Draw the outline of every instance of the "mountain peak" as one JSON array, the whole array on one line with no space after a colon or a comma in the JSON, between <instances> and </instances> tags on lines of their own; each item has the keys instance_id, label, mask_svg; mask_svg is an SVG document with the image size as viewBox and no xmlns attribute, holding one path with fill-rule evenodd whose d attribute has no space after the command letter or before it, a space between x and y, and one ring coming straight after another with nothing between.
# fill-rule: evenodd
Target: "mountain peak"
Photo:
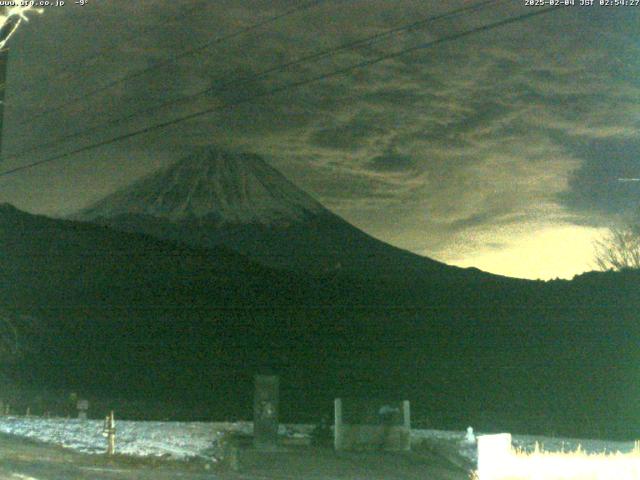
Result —
<instances>
[{"instance_id":1,"label":"mountain peak","mask_svg":"<svg viewBox=\"0 0 640 480\"><path fill-rule=\"evenodd\" d=\"M224 224L261 224L288 223L300 220L325 210L320 204L295 186L256 154L233 152L214 147L207 147L195 151L190 155L163 169L139 180L105 198L81 212L79 216L84 219L112 218L125 215L141 215L177 221L205 218Z\"/></svg>"},{"instance_id":2,"label":"mountain peak","mask_svg":"<svg viewBox=\"0 0 640 480\"><path fill-rule=\"evenodd\" d=\"M108 196L79 214L74 218L112 227L121 231L142 233L158 238L206 248L223 245L264 265L308 272L317 272L323 275L339 272L365 276L378 275L403 279L438 273L438 278L462 275L460 270L391 246L373 238L323 207L255 154L231 152L214 147L194 151L191 155Z\"/></svg>"}]
</instances>

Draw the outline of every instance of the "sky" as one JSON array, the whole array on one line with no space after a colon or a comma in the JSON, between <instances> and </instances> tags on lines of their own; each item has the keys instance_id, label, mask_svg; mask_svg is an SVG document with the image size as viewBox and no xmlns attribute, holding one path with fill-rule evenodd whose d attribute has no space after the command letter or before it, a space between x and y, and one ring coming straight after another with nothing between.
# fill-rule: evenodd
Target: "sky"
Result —
<instances>
[{"instance_id":1,"label":"sky","mask_svg":"<svg viewBox=\"0 0 640 480\"><path fill-rule=\"evenodd\" d=\"M462 7L474 6L477 0L387 0L317 1L305 9L302 1L268 0L147 0L143 2L94 0L81 7L71 2L30 17L10 39L1 172L205 108L233 104L203 116L0 178L0 199L32 213L60 216L72 213L137 178L188 154L194 147L210 144L258 153L300 187L357 227L388 243L449 263L522 278L567 278L595 268L592 243L610 227L637 213L640 200L640 6L590 7L577 5L427 48L292 89L284 86L537 9L518 1L492 2L471 12L434 21L372 43L252 79L256 74L302 57ZM208 89L205 94L105 128L104 122ZM93 131L61 143L56 140L87 128ZM55 146L18 155L43 143ZM271 23L268 18L298 9ZM131 74L155 66L144 75ZM237 33L260 22L265 25Z\"/></svg>"}]
</instances>

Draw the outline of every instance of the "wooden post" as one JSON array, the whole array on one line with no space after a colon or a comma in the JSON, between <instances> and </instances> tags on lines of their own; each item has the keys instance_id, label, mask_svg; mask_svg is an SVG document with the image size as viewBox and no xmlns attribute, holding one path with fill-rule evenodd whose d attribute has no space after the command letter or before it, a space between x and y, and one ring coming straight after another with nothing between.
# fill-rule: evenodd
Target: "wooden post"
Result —
<instances>
[{"instance_id":1,"label":"wooden post","mask_svg":"<svg viewBox=\"0 0 640 480\"><path fill-rule=\"evenodd\" d=\"M114 415L114 411L111 411L109 416L105 418L103 433L107 438L107 455L111 456L115 454L115 436L116 432Z\"/></svg>"},{"instance_id":2,"label":"wooden post","mask_svg":"<svg viewBox=\"0 0 640 480\"><path fill-rule=\"evenodd\" d=\"M334 450L341 450L343 447L343 436L342 421L343 423L342 414L342 401L339 397L334 400Z\"/></svg>"},{"instance_id":3,"label":"wooden post","mask_svg":"<svg viewBox=\"0 0 640 480\"><path fill-rule=\"evenodd\" d=\"M406 442L402 448L405 450L411 450L411 422L410 405L410 401L404 400L402 403L403 417L403 421L404 433L406 436Z\"/></svg>"},{"instance_id":4,"label":"wooden post","mask_svg":"<svg viewBox=\"0 0 640 480\"><path fill-rule=\"evenodd\" d=\"M410 403L407 399L402 402L403 412L403 427L410 431L411 427L410 405Z\"/></svg>"}]
</instances>

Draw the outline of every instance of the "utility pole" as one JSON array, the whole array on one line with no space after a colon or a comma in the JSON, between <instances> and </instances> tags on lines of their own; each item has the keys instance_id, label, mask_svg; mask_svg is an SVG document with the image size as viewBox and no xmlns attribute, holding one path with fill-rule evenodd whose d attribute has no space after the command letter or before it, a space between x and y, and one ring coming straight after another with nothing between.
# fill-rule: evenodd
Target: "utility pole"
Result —
<instances>
[{"instance_id":1,"label":"utility pole","mask_svg":"<svg viewBox=\"0 0 640 480\"><path fill-rule=\"evenodd\" d=\"M2 140L3 134L3 130L5 103L6 80L7 76L7 68L9 57L9 48L4 48L0 50L0 162L2 158L2 148L3 144Z\"/></svg>"},{"instance_id":2,"label":"utility pole","mask_svg":"<svg viewBox=\"0 0 640 480\"><path fill-rule=\"evenodd\" d=\"M21 22L21 15L9 14L5 19L3 24L0 27L0 113L0 162L2 158L2 141L3 133L4 113L7 71L7 67L9 58L9 50L6 46L7 41L15 31ZM9 12L9 7L5 7L5 11Z\"/></svg>"},{"instance_id":3,"label":"utility pole","mask_svg":"<svg viewBox=\"0 0 640 480\"><path fill-rule=\"evenodd\" d=\"M7 42L14 33L23 20L27 21L26 12L31 10L42 14L42 9L36 9L32 6L15 6L11 7L5 6L0 17L0 161L1 161L4 112L7 71L9 55L9 50L6 46Z\"/></svg>"}]
</instances>

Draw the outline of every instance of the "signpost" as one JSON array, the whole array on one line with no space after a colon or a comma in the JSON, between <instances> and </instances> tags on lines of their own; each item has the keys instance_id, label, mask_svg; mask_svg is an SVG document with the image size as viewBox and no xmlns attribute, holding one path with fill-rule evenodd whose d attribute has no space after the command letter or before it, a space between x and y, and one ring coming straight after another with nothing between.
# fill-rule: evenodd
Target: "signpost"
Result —
<instances>
[{"instance_id":1,"label":"signpost","mask_svg":"<svg viewBox=\"0 0 640 480\"><path fill-rule=\"evenodd\" d=\"M268 375L256 375L255 380L254 411L254 447L261 450L275 450L277 446L279 402L279 380L278 376Z\"/></svg>"},{"instance_id":2,"label":"signpost","mask_svg":"<svg viewBox=\"0 0 640 480\"><path fill-rule=\"evenodd\" d=\"M87 412L89 408L89 401L85 399L80 399L77 401L78 419L83 420L87 420L88 417Z\"/></svg>"}]
</instances>

